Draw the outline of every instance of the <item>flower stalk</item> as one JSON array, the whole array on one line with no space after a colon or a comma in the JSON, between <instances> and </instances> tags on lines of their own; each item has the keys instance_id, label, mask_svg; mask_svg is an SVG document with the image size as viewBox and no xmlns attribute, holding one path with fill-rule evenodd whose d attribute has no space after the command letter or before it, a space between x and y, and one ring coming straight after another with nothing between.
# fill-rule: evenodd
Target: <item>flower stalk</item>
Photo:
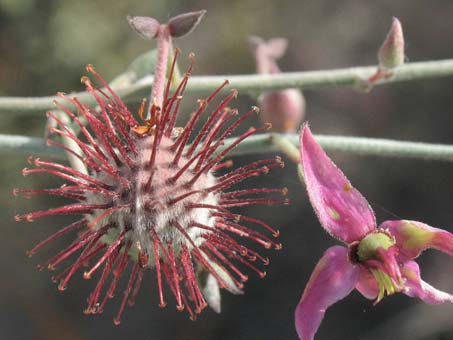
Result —
<instances>
[{"instance_id":1,"label":"flower stalk","mask_svg":"<svg viewBox=\"0 0 453 340\"><path fill-rule=\"evenodd\" d=\"M167 67L169 56L169 52L171 48L171 42L170 33L169 29L167 25L161 25L158 32L157 41L157 63L155 68L154 79L154 83L152 89L149 105L150 104L154 103L160 107L162 107L163 103L164 92L166 80Z\"/></svg>"},{"instance_id":2,"label":"flower stalk","mask_svg":"<svg viewBox=\"0 0 453 340\"><path fill-rule=\"evenodd\" d=\"M202 11L186 13L170 18L167 24L161 24L155 19L151 17L131 16L127 18L130 26L145 40L157 39L157 58L154 71L154 79L149 102L149 108L147 112L147 119L150 119L153 110L163 110L166 82L167 66L169 61L170 51L172 48L172 37L178 38L186 35L193 31L200 22L206 11Z\"/></svg>"}]
</instances>

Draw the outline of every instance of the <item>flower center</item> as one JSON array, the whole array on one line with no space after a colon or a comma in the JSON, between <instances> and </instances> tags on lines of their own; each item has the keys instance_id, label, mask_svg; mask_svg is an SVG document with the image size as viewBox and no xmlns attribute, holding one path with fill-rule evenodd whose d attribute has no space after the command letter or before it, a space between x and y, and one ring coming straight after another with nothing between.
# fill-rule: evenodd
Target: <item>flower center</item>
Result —
<instances>
[{"instance_id":1,"label":"flower center","mask_svg":"<svg viewBox=\"0 0 453 340\"><path fill-rule=\"evenodd\" d=\"M378 232L372 233L363 238L357 245L356 258L360 263L372 273L376 281L378 289L378 294L375 303L377 303L381 301L385 295L391 295L402 290L404 283L401 274L399 266L396 259L397 250L395 246L395 242L391 235L385 232L379 231Z\"/></svg>"},{"instance_id":2,"label":"flower center","mask_svg":"<svg viewBox=\"0 0 453 340\"><path fill-rule=\"evenodd\" d=\"M387 250L395 244L394 240L387 234L383 232L376 232L367 235L360 241L357 250L357 257L360 262L364 262L368 260L377 260L381 258L379 258L378 249L381 248L385 251Z\"/></svg>"}]
</instances>

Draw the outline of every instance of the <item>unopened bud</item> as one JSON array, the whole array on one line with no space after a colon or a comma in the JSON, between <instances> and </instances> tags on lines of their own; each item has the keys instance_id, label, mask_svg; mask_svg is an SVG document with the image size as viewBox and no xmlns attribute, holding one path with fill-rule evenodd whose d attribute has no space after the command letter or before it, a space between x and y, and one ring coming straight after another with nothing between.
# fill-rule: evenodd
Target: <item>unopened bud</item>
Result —
<instances>
[{"instance_id":1,"label":"unopened bud","mask_svg":"<svg viewBox=\"0 0 453 340\"><path fill-rule=\"evenodd\" d=\"M174 17L169 19L168 24L171 37L181 37L190 33L197 27L207 10L201 10L201 11L185 13Z\"/></svg>"},{"instance_id":2,"label":"unopened bud","mask_svg":"<svg viewBox=\"0 0 453 340\"><path fill-rule=\"evenodd\" d=\"M259 37L255 36L250 36L248 40L251 50L255 57L256 61L256 69L259 74L279 73L280 71L276 62L279 59L283 56L286 51L288 43L287 39L283 38L273 38L266 41Z\"/></svg>"},{"instance_id":3,"label":"unopened bud","mask_svg":"<svg viewBox=\"0 0 453 340\"><path fill-rule=\"evenodd\" d=\"M261 108L260 118L264 123L268 122L272 124L272 130L276 132L289 133L296 132L304 118L306 105L305 100L300 90L291 88L289 89L265 92L259 97L259 104Z\"/></svg>"},{"instance_id":4,"label":"unopened bud","mask_svg":"<svg viewBox=\"0 0 453 340\"><path fill-rule=\"evenodd\" d=\"M147 40L150 40L156 37L160 26L159 22L155 19L151 17L133 16L128 16L127 19L130 26L143 38Z\"/></svg>"},{"instance_id":5,"label":"unopened bud","mask_svg":"<svg viewBox=\"0 0 453 340\"><path fill-rule=\"evenodd\" d=\"M281 90L264 92L258 99L261 110L260 117L263 123L272 123L272 131L287 133L296 132L305 116L305 100L301 91L297 89L290 88ZM287 48L288 43L286 38L275 38L264 41L262 38L253 36L249 38L249 42L255 56L258 74L272 74L280 72L276 60L283 56Z\"/></svg>"},{"instance_id":6,"label":"unopened bud","mask_svg":"<svg viewBox=\"0 0 453 340\"><path fill-rule=\"evenodd\" d=\"M400 21L395 17L393 17L392 25L385 39L378 52L378 59L380 68L391 69L401 65L404 63L405 56L404 47L404 39L402 27Z\"/></svg>"}]
</instances>

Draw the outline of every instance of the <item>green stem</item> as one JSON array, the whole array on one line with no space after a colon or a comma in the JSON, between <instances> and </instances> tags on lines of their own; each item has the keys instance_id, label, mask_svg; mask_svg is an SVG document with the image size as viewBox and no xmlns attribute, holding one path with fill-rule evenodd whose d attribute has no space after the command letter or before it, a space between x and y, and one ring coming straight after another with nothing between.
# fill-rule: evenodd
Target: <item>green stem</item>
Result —
<instances>
[{"instance_id":1,"label":"green stem","mask_svg":"<svg viewBox=\"0 0 453 340\"><path fill-rule=\"evenodd\" d=\"M285 134L272 134L271 137L271 143L287 156L290 160L297 164L300 160L300 156L299 151L296 145L288 138L287 138Z\"/></svg>"},{"instance_id":2,"label":"green stem","mask_svg":"<svg viewBox=\"0 0 453 340\"><path fill-rule=\"evenodd\" d=\"M23 136L15 135L8 135L0 134L0 155L22 155L45 156L49 156L59 158L65 158L65 151L59 148L51 146L47 146L45 140L41 138Z\"/></svg>"},{"instance_id":3,"label":"green stem","mask_svg":"<svg viewBox=\"0 0 453 340\"><path fill-rule=\"evenodd\" d=\"M453 145L423 143L371 138L317 135L316 138L323 148L329 151L339 151L348 152L361 155L368 155L380 157L390 157L444 161L453 162ZM42 139L24 136L6 135L0 135L0 155L22 154L40 156L52 156L60 158L65 158L64 152L58 148L48 147ZM272 134L261 134L248 138L236 147L229 155L234 156L276 152L281 151L280 145L275 144L275 136L282 136L290 142L293 146L298 146L299 138L298 134L288 134L284 135ZM232 144L236 139L235 137L227 139L219 151L220 151Z\"/></svg>"},{"instance_id":4,"label":"green stem","mask_svg":"<svg viewBox=\"0 0 453 340\"><path fill-rule=\"evenodd\" d=\"M235 88L240 91L261 91L275 89L292 88L310 89L344 86L359 87L376 71L376 66L367 66L328 70L300 72L292 72L269 75L234 75L212 76L192 76L187 88L187 92L198 93L210 92L221 84L225 79L229 79L230 83L225 89ZM453 59L446 60L408 63L393 70L393 76L388 79L384 79L373 85L440 77L453 75ZM54 96L47 97L0 97L0 114L26 114L38 112L42 113L54 108L53 101L58 98ZM136 101L146 96L152 83L151 77L128 86L114 88L118 94L126 102ZM71 94L71 96L77 96L81 102L92 105L96 104L93 98L85 92Z\"/></svg>"}]
</instances>

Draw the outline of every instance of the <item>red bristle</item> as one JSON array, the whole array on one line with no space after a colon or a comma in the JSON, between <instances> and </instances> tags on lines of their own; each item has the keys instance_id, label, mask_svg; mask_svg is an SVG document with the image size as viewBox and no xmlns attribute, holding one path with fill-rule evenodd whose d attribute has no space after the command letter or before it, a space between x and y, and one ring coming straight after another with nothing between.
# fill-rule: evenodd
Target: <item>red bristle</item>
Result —
<instances>
[{"instance_id":1,"label":"red bristle","mask_svg":"<svg viewBox=\"0 0 453 340\"><path fill-rule=\"evenodd\" d=\"M128 304L129 306L133 306L135 303L135 301L141 287L141 285L145 270L140 264L139 267L134 289L130 298L129 299Z\"/></svg>"},{"instance_id":2,"label":"red bristle","mask_svg":"<svg viewBox=\"0 0 453 340\"><path fill-rule=\"evenodd\" d=\"M126 229L125 229L108 248L107 250L102 256L90 270L84 272L83 277L86 279L90 279L92 274L98 269L100 265L104 263L110 256L112 253L116 251L118 247L120 247L123 242L123 241L128 230Z\"/></svg>"},{"instance_id":3,"label":"red bristle","mask_svg":"<svg viewBox=\"0 0 453 340\"><path fill-rule=\"evenodd\" d=\"M216 108L203 126L189 149L188 148L187 156L190 156L195 150L201 141L205 136L212 124L217 118L217 117L237 95L237 91L233 90ZM220 91L220 90L229 83L226 81L216 90ZM216 94L216 91L212 92Z\"/></svg>"},{"instance_id":4,"label":"red bristle","mask_svg":"<svg viewBox=\"0 0 453 340\"><path fill-rule=\"evenodd\" d=\"M58 231L39 243L33 248L31 250L27 251L27 256L31 257L35 252L52 241L59 238L64 235L85 225L86 223L86 219L82 219L69 225L65 227Z\"/></svg>"},{"instance_id":5,"label":"red bristle","mask_svg":"<svg viewBox=\"0 0 453 340\"><path fill-rule=\"evenodd\" d=\"M99 312L103 311L105 305L108 299L113 298L119 280L129 261L128 256L129 251L132 245L132 241L126 244L123 250L123 252L116 266L113 270L113 278L108 290L105 294L104 298L99 307Z\"/></svg>"},{"instance_id":6,"label":"red bristle","mask_svg":"<svg viewBox=\"0 0 453 340\"><path fill-rule=\"evenodd\" d=\"M123 312L130 293L132 289L139 269L139 265L137 261L133 267L132 271L129 278L128 284L123 293L123 298L119 309L117 315L114 319L114 323L115 325L119 325L121 321L121 316Z\"/></svg>"}]
</instances>

